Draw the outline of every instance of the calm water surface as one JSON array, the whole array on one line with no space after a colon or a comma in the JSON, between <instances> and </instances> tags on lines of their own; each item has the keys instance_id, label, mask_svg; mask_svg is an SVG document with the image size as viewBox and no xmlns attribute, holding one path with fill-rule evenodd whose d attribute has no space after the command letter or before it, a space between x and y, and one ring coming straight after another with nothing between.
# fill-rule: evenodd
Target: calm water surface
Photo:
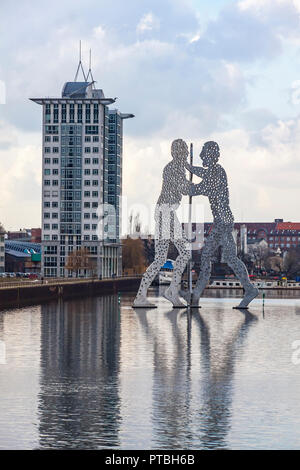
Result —
<instances>
[{"instance_id":1,"label":"calm water surface","mask_svg":"<svg viewBox=\"0 0 300 470\"><path fill-rule=\"evenodd\" d=\"M6 364L0 364L0 449L62 448L183 449L296 449L300 447L300 365L292 363L293 341L300 340L300 298L268 298L263 312L261 299L254 301L248 313L231 308L238 303L239 292L217 291L202 300L202 308L189 314L187 310L170 309L170 304L160 296L160 292L152 291L159 309L131 309L133 295L96 297L0 311L0 339L6 348Z\"/></svg>"}]
</instances>

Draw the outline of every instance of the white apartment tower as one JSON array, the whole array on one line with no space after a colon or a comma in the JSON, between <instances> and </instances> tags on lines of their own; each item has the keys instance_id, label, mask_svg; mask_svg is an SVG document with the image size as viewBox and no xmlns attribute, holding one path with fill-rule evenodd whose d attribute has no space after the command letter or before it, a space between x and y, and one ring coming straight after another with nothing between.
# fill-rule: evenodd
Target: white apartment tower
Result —
<instances>
[{"instance_id":1,"label":"white apartment tower","mask_svg":"<svg viewBox=\"0 0 300 470\"><path fill-rule=\"evenodd\" d=\"M87 276L94 275L105 277L122 274L121 246L118 233L109 227L119 227L119 221L107 216L106 206L102 206L108 203L119 207L122 190L121 186L122 182L121 175L114 174L113 168L118 168L117 157L120 171L122 156L122 118L119 127L120 139L115 139L115 149L109 141L109 105L115 102L115 99L105 97L102 89L96 89L91 70L86 77L80 60L74 81L65 83L60 98L31 98L31 100L41 105L43 110L42 193L42 276L47 277ZM70 253L80 252L83 248L88 254L90 268L81 267L77 273L65 268ZM78 71L81 66L84 81L77 81ZM115 192L108 188L113 175ZM104 215L102 227L98 225L100 214ZM134 116L130 114L124 114L124 118ZM115 211L118 218L120 211Z\"/></svg>"}]
</instances>

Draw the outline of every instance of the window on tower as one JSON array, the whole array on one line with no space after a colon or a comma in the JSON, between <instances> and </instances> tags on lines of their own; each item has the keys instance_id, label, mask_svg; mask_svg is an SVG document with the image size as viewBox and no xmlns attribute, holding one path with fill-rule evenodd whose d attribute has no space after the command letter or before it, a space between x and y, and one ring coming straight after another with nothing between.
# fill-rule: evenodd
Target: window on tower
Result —
<instances>
[{"instance_id":1,"label":"window on tower","mask_svg":"<svg viewBox=\"0 0 300 470\"><path fill-rule=\"evenodd\" d=\"M89 125L91 126L85 126L85 133L88 134L99 134L99 126L95 126Z\"/></svg>"}]
</instances>

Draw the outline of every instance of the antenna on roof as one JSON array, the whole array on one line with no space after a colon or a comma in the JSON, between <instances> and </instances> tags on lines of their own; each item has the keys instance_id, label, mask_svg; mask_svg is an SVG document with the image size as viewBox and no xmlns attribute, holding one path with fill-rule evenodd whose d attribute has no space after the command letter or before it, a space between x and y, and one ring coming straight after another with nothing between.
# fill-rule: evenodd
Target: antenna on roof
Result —
<instances>
[{"instance_id":1,"label":"antenna on roof","mask_svg":"<svg viewBox=\"0 0 300 470\"><path fill-rule=\"evenodd\" d=\"M91 68L92 58L92 52L90 48L89 55L89 68L87 76L86 80L87 78L87 81L90 76L92 82L94 83L94 80Z\"/></svg>"},{"instance_id":2,"label":"antenna on roof","mask_svg":"<svg viewBox=\"0 0 300 470\"><path fill-rule=\"evenodd\" d=\"M76 73L74 80L76 83L78 76L79 70L81 69L83 74L84 80L85 81L87 81L87 78L84 71L81 59L81 39L79 42L79 62Z\"/></svg>"}]
</instances>

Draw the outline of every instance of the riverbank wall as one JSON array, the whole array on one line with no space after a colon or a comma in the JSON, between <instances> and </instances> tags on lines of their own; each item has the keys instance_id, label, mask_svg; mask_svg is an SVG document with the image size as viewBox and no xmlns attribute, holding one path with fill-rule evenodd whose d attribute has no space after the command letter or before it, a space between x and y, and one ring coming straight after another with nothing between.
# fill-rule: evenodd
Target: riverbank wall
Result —
<instances>
[{"instance_id":1,"label":"riverbank wall","mask_svg":"<svg viewBox=\"0 0 300 470\"><path fill-rule=\"evenodd\" d=\"M96 280L89 280L71 281L65 282L47 283L35 285L21 285L12 287L0 288L0 308L7 307L16 307L54 300L59 298L68 299L87 296L106 294L110 294L129 291L137 291L141 279L140 275L136 277L130 277Z\"/></svg>"}]
</instances>

